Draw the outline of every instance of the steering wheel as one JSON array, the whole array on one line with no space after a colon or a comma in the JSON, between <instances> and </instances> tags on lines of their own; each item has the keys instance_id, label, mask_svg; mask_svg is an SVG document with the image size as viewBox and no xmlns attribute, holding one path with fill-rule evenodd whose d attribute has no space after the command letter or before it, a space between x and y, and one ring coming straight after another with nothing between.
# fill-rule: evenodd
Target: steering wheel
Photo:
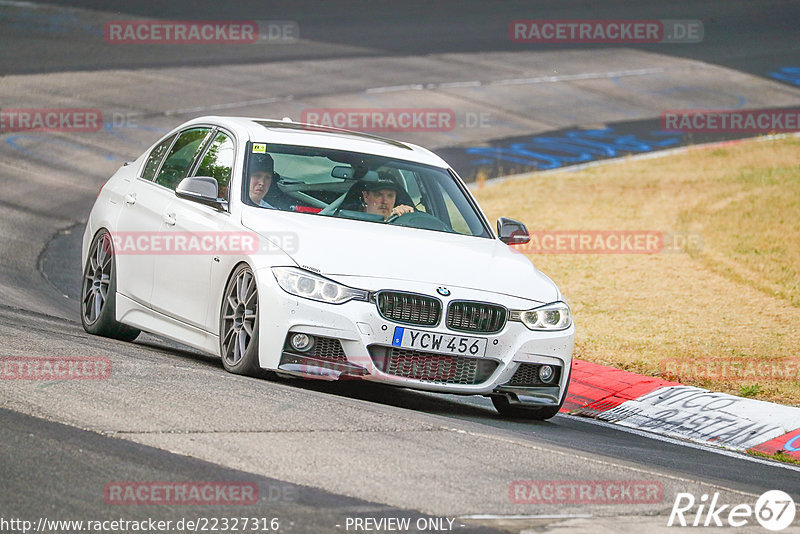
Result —
<instances>
[{"instance_id":1,"label":"steering wheel","mask_svg":"<svg viewBox=\"0 0 800 534\"><path fill-rule=\"evenodd\" d=\"M415 211L397 215L393 215L384 222L387 224L394 224L400 226L434 230L443 231L452 231L446 224L434 216L425 212L419 211Z\"/></svg>"}]
</instances>

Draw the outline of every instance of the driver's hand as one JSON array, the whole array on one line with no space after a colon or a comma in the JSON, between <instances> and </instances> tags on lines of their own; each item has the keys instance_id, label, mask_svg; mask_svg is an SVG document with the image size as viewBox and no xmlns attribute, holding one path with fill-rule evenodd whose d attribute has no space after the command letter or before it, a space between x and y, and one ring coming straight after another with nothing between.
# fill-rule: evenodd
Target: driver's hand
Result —
<instances>
[{"instance_id":1,"label":"driver's hand","mask_svg":"<svg viewBox=\"0 0 800 534\"><path fill-rule=\"evenodd\" d=\"M391 215L395 215L400 216L404 214L413 212L414 208L410 206L406 205L401 205L394 207L392 210Z\"/></svg>"}]
</instances>

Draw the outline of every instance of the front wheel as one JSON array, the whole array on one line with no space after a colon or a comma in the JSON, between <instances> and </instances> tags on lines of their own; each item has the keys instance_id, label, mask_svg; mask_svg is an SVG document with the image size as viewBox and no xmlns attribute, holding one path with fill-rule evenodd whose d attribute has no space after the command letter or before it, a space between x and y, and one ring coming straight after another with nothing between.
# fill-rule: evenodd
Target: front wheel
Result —
<instances>
[{"instance_id":1,"label":"front wheel","mask_svg":"<svg viewBox=\"0 0 800 534\"><path fill-rule=\"evenodd\" d=\"M259 373L258 348L258 293L255 277L249 266L243 264L236 269L230 279L225 290L220 315L220 351L224 368L231 373L252 376Z\"/></svg>"},{"instance_id":2,"label":"front wheel","mask_svg":"<svg viewBox=\"0 0 800 534\"><path fill-rule=\"evenodd\" d=\"M83 274L81 293L81 321L86 332L93 334L125 341L132 341L140 334L139 330L116 321L115 303L116 299L116 272L113 246L110 234L106 231L101 231L95 238L90 248Z\"/></svg>"}]
</instances>

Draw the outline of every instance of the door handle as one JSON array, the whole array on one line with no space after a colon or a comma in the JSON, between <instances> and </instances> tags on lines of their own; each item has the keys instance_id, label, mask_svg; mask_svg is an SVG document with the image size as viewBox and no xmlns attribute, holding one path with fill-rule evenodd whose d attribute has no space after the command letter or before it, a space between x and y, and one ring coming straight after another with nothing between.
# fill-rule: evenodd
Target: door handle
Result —
<instances>
[{"instance_id":1,"label":"door handle","mask_svg":"<svg viewBox=\"0 0 800 534\"><path fill-rule=\"evenodd\" d=\"M176 223L176 218L174 213L170 213L162 215L162 220L167 224L173 227Z\"/></svg>"},{"instance_id":2,"label":"door handle","mask_svg":"<svg viewBox=\"0 0 800 534\"><path fill-rule=\"evenodd\" d=\"M136 196L135 193L129 193L124 196L124 200L126 204L131 205L135 204L136 200Z\"/></svg>"}]
</instances>

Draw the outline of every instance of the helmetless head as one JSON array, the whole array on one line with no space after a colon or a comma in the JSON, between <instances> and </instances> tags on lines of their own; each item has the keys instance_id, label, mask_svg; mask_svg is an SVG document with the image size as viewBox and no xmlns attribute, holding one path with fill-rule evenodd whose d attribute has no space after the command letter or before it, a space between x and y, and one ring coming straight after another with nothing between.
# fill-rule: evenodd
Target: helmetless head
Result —
<instances>
[{"instance_id":1,"label":"helmetless head","mask_svg":"<svg viewBox=\"0 0 800 534\"><path fill-rule=\"evenodd\" d=\"M249 196L251 201L256 204L259 204L267 193L272 183L274 172L274 162L271 156L267 154L256 154L251 156L248 167L249 189Z\"/></svg>"},{"instance_id":2,"label":"helmetless head","mask_svg":"<svg viewBox=\"0 0 800 534\"><path fill-rule=\"evenodd\" d=\"M383 215L384 219L389 217L395 205L400 188L398 184L392 180L383 178L373 182L366 182L362 194L362 199L364 206L364 211L368 213Z\"/></svg>"}]
</instances>

